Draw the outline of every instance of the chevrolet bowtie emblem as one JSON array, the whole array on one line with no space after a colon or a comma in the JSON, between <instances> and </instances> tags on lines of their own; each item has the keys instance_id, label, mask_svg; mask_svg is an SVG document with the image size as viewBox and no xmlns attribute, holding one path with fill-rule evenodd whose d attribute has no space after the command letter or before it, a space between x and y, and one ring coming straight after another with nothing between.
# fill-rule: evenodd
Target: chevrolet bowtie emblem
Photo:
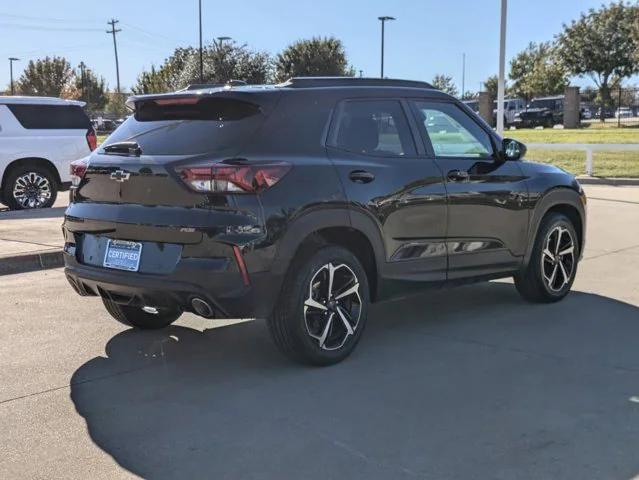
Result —
<instances>
[{"instance_id":1,"label":"chevrolet bowtie emblem","mask_svg":"<svg viewBox=\"0 0 639 480\"><path fill-rule=\"evenodd\" d=\"M118 170L111 173L110 176L111 179L116 181L120 183L122 183L125 181L129 180L130 176L130 173L122 170Z\"/></svg>"}]
</instances>

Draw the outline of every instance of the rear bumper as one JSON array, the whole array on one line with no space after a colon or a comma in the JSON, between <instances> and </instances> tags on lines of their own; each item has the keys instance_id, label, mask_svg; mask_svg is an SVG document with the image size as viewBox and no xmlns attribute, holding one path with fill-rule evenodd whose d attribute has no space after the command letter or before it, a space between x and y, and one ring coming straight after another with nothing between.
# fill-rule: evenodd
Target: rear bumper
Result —
<instances>
[{"instance_id":1,"label":"rear bumper","mask_svg":"<svg viewBox=\"0 0 639 480\"><path fill-rule=\"evenodd\" d=\"M281 277L268 272L253 273L250 277L250 285L244 285L242 278L234 271L211 269L215 266L206 259L182 259L173 273L166 275L155 275L127 272L80 264L72 253L65 253L65 273L69 282L76 292L83 296L99 296L109 298L117 303L140 307L147 306L159 307L166 306L179 306L182 310L194 313L190 301L195 298L205 299L214 309L216 318L262 318L270 315L281 288Z\"/></svg>"}]
</instances>

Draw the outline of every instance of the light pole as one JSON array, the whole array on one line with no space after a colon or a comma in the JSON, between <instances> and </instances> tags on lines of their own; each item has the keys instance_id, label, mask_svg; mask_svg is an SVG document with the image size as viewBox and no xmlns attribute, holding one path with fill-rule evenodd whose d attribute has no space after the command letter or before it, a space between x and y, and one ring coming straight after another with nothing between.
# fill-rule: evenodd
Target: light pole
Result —
<instances>
[{"instance_id":1,"label":"light pole","mask_svg":"<svg viewBox=\"0 0 639 480\"><path fill-rule=\"evenodd\" d=\"M199 71L200 83L203 83L203 62L202 39L202 0L199 0Z\"/></svg>"},{"instance_id":2,"label":"light pole","mask_svg":"<svg viewBox=\"0 0 639 480\"><path fill-rule=\"evenodd\" d=\"M505 56L506 38L507 16L507 0L501 0L501 15L500 38L500 47L499 68L498 87L497 110L497 132L502 136L504 129L504 110L505 88Z\"/></svg>"},{"instance_id":3,"label":"light pole","mask_svg":"<svg viewBox=\"0 0 639 480\"><path fill-rule=\"evenodd\" d=\"M15 93L13 77L13 63L14 61L18 61L21 59L14 57L9 57L10 67L10 85L11 95L14 95Z\"/></svg>"},{"instance_id":4,"label":"light pole","mask_svg":"<svg viewBox=\"0 0 639 480\"><path fill-rule=\"evenodd\" d=\"M461 99L463 100L465 96L465 81L466 61L466 55L467 54L463 53L462 58L462 92Z\"/></svg>"},{"instance_id":5,"label":"light pole","mask_svg":"<svg viewBox=\"0 0 639 480\"><path fill-rule=\"evenodd\" d=\"M384 51L385 31L385 21L393 21L397 19L391 16L381 16L377 19L381 21L381 72L380 77L384 79Z\"/></svg>"},{"instance_id":6,"label":"light pole","mask_svg":"<svg viewBox=\"0 0 639 480\"><path fill-rule=\"evenodd\" d=\"M228 36L218 36L220 37L216 37L218 41L219 45L220 50L221 49L223 45L223 42L228 40L232 40L232 38Z\"/></svg>"}]
</instances>

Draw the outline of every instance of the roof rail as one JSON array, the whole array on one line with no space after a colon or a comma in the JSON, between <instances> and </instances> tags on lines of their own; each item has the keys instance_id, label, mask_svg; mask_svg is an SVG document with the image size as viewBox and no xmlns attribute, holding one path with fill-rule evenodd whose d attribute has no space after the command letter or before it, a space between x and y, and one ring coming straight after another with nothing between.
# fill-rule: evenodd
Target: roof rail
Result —
<instances>
[{"instance_id":1,"label":"roof rail","mask_svg":"<svg viewBox=\"0 0 639 480\"><path fill-rule=\"evenodd\" d=\"M382 86L422 88L432 89L434 88L430 83L419 81L381 78L349 77L344 76L342 77L294 77L279 85L291 88L310 88L325 87L350 86L354 87L369 86Z\"/></svg>"}]
</instances>

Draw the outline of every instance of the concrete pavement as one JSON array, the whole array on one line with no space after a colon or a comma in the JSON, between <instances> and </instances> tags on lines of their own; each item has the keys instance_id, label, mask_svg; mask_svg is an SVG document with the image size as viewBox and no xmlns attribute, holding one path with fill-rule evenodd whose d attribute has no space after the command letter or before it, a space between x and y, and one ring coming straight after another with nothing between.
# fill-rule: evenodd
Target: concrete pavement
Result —
<instances>
[{"instance_id":1,"label":"concrete pavement","mask_svg":"<svg viewBox=\"0 0 639 480\"><path fill-rule=\"evenodd\" d=\"M639 188L586 187L590 198L587 247L572 294L556 305L533 305L522 302L509 282L496 282L443 291L432 291L410 299L380 304L372 309L369 325L355 354L343 364L324 369L303 368L288 362L274 350L262 321L227 325L186 315L165 332L137 332L108 318L99 300L76 297L59 269L0 277L0 478L303 478L307 479L436 478L526 479L531 478L629 479L639 473L639 405L630 399L639 394L639 219Z\"/></svg>"}]
</instances>

